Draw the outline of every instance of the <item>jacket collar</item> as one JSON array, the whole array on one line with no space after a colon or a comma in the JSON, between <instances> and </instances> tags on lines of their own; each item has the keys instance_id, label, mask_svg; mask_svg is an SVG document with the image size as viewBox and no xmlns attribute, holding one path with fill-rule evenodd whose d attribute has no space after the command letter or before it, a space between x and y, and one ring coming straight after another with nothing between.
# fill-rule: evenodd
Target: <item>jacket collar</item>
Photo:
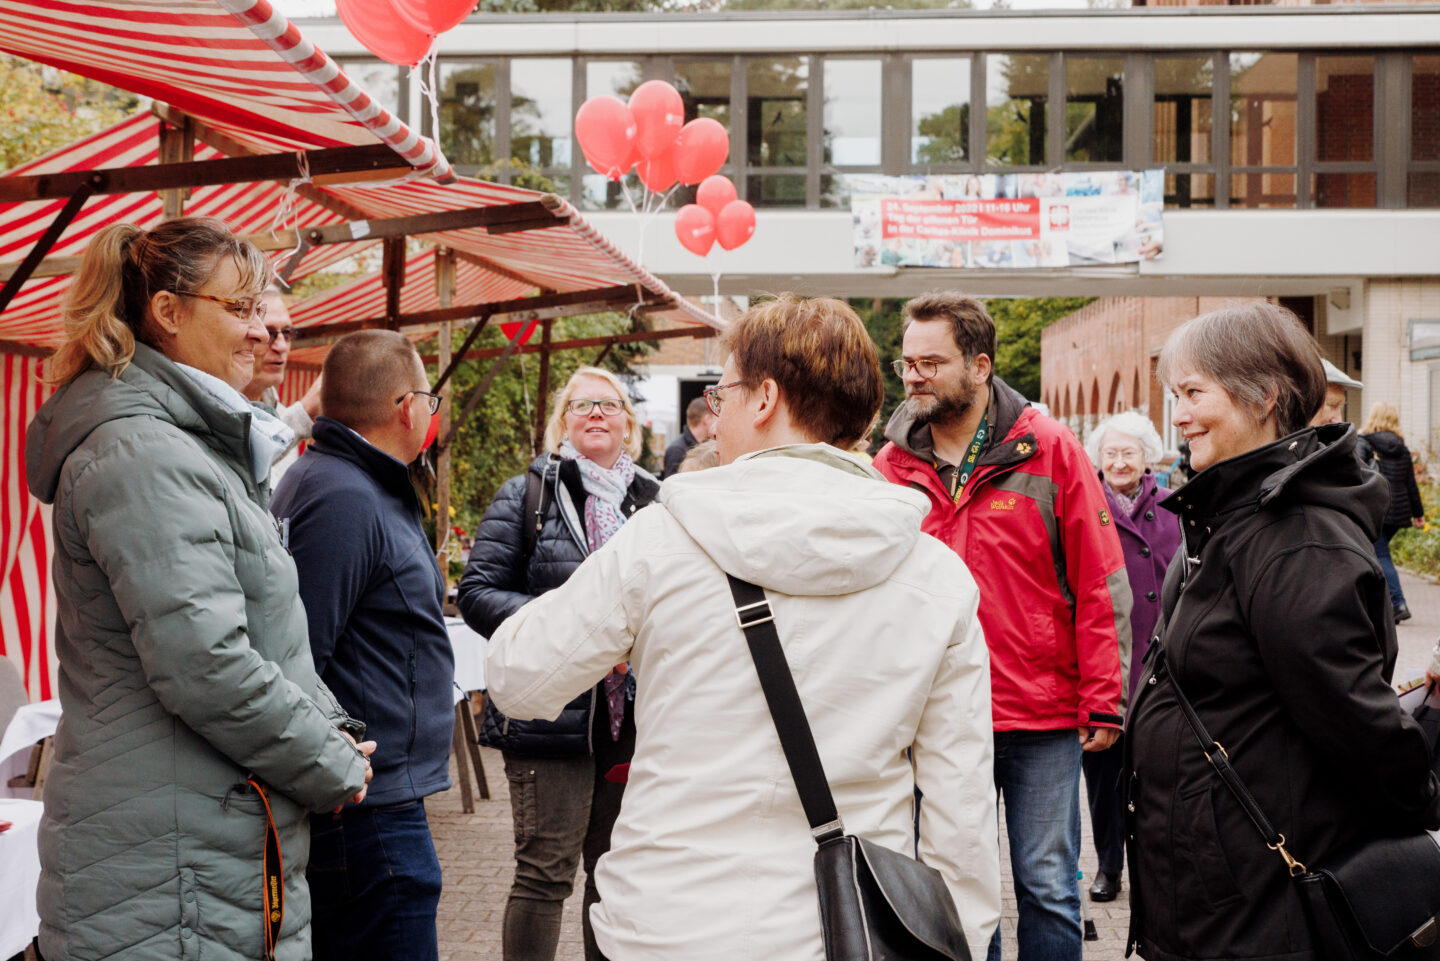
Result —
<instances>
[{"instance_id":1,"label":"jacket collar","mask_svg":"<svg viewBox=\"0 0 1440 961\"><path fill-rule=\"evenodd\" d=\"M1022 417L1030 403L998 377L993 377L990 386L990 399L986 414L990 427L989 436L976 466L1009 466L1027 460L1035 454L1038 446L1033 432L1026 429L1016 433ZM933 445L928 424L917 424L907 402L898 406L886 426L883 435L899 449L928 464L935 464Z\"/></svg>"},{"instance_id":2,"label":"jacket collar","mask_svg":"<svg viewBox=\"0 0 1440 961\"><path fill-rule=\"evenodd\" d=\"M412 502L418 511L419 505L410 477L408 466L371 444L360 435L340 422L322 415L316 419L313 429L314 449L353 464L375 479L386 490L393 495Z\"/></svg>"}]
</instances>

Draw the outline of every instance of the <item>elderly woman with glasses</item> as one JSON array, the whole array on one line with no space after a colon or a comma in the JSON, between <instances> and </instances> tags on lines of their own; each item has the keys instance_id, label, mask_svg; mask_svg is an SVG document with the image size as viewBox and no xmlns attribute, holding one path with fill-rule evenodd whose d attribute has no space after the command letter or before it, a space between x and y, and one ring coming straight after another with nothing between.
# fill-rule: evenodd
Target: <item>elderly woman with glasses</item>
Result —
<instances>
[{"instance_id":1,"label":"elderly woman with glasses","mask_svg":"<svg viewBox=\"0 0 1440 961\"><path fill-rule=\"evenodd\" d=\"M363 798L373 743L354 744L359 731L315 672L294 565L266 508L271 460L289 442L288 429L241 396L265 343L263 288L270 269L263 255L216 220L181 217L146 231L124 223L105 228L91 241L64 305L66 339L51 361L51 377L61 385L29 426L26 463L31 492L53 508L61 721L39 840L42 875L37 895L42 953L51 959L193 957L303 959L312 957L307 884L308 814Z\"/></svg>"},{"instance_id":2,"label":"elderly woman with glasses","mask_svg":"<svg viewBox=\"0 0 1440 961\"><path fill-rule=\"evenodd\" d=\"M468 625L487 637L527 602L563 584L588 555L601 547L635 511L656 499L660 483L633 461L641 451L641 430L627 391L613 372L584 366L557 393L545 434L546 453L534 460L526 472L503 483L485 514L458 590L458 604ZM583 923L586 959L598 958L590 923L590 906L598 900L592 875L599 856L607 851L624 784L624 773L634 749L633 680L622 663L598 684L571 700L554 720L521 721L503 716L488 703L481 736L482 742L503 751L514 819L516 869L503 921L504 961L551 961L555 956L563 906L582 858L586 874Z\"/></svg>"},{"instance_id":3,"label":"elderly woman with glasses","mask_svg":"<svg viewBox=\"0 0 1440 961\"><path fill-rule=\"evenodd\" d=\"M1163 445L1149 418L1136 411L1125 411L1103 420L1090 434L1084 447L1099 473L1110 516L1121 543L1133 602L1130 616L1132 648L1125 694L1133 699L1145 654L1149 648L1160 611L1159 595L1167 569L1182 540L1177 517L1158 506L1171 492L1159 486L1148 464L1162 460ZM1118 744L1107 751L1087 753L1081 757L1099 866L1088 895L1093 902L1112 902L1119 892L1124 861L1123 807L1118 785L1123 765L1122 747Z\"/></svg>"}]
</instances>

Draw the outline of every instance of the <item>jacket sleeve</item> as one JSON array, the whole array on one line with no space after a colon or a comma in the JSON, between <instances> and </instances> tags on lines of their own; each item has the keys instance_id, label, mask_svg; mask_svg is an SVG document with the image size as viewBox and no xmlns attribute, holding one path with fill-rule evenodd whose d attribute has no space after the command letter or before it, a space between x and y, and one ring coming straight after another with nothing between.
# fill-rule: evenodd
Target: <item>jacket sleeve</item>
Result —
<instances>
[{"instance_id":1,"label":"jacket sleeve","mask_svg":"<svg viewBox=\"0 0 1440 961\"><path fill-rule=\"evenodd\" d=\"M1350 782L1366 785L1365 793L1381 822L1400 830L1412 827L1440 828L1440 806L1427 743L1419 725L1404 711L1382 673L1386 660L1380 639L1385 637L1384 609L1389 606L1387 591L1373 560L1348 547L1324 547L1312 543L1293 548L1272 558L1254 579L1244 615L1285 712L1332 770L1343 771ZM1381 611L1382 620L1371 618L1369 611Z\"/></svg>"},{"instance_id":2,"label":"jacket sleeve","mask_svg":"<svg viewBox=\"0 0 1440 961\"><path fill-rule=\"evenodd\" d=\"M289 547L297 568L300 595L304 605L316 672L323 675L333 655L338 640L373 577L383 549L376 508L361 492L343 486L324 489L323 476L314 472L306 477L308 489L299 489L288 502L291 512L280 518L289 525Z\"/></svg>"},{"instance_id":3,"label":"jacket sleeve","mask_svg":"<svg viewBox=\"0 0 1440 961\"><path fill-rule=\"evenodd\" d=\"M1130 630L1131 594L1121 545L1097 475L1079 444L1067 434L1060 439L1055 480L1060 490L1059 532L1065 559L1067 581L1074 595L1074 618L1079 680L1078 725L1118 728L1122 726L1122 651L1126 660L1131 646Z\"/></svg>"},{"instance_id":4,"label":"jacket sleeve","mask_svg":"<svg viewBox=\"0 0 1440 961\"><path fill-rule=\"evenodd\" d=\"M503 622L490 637L485 661L488 694L499 711L518 720L556 719L571 700L596 684L617 665L629 659L636 633L623 602L627 585L621 559L628 545L643 525L643 513L624 525L601 549L588 557L563 584L537 597Z\"/></svg>"},{"instance_id":5,"label":"jacket sleeve","mask_svg":"<svg viewBox=\"0 0 1440 961\"><path fill-rule=\"evenodd\" d=\"M297 441L309 441L312 437L314 421L305 410L302 403L298 402L278 409L277 414L280 420L294 431Z\"/></svg>"},{"instance_id":6,"label":"jacket sleeve","mask_svg":"<svg viewBox=\"0 0 1440 961\"><path fill-rule=\"evenodd\" d=\"M365 767L357 751L311 698L250 645L246 598L235 571L238 548L221 478L202 455L176 455L178 439L162 434L159 444L146 441L156 435L137 434L125 439L78 472L72 492L72 509L87 549L109 582L113 598L128 628L145 679L161 704L238 766L253 772L301 805L316 811L336 806L360 790Z\"/></svg>"},{"instance_id":7,"label":"jacket sleeve","mask_svg":"<svg viewBox=\"0 0 1440 961\"><path fill-rule=\"evenodd\" d=\"M527 475L523 474L506 481L497 492L481 521L471 552L457 589L457 604L467 625L489 639L502 622L533 598L527 591L522 528Z\"/></svg>"},{"instance_id":8,"label":"jacket sleeve","mask_svg":"<svg viewBox=\"0 0 1440 961\"><path fill-rule=\"evenodd\" d=\"M913 746L916 784L927 800L919 806L919 858L945 876L973 953L988 943L1000 919L1001 901L996 799L993 777L993 739L988 651L977 612L978 587L964 617L959 618L928 697Z\"/></svg>"},{"instance_id":9,"label":"jacket sleeve","mask_svg":"<svg viewBox=\"0 0 1440 961\"><path fill-rule=\"evenodd\" d=\"M1424 518L1424 506L1415 476L1414 466L1409 449L1402 445L1404 464L1404 481L1410 505L1410 517L1415 518Z\"/></svg>"}]
</instances>

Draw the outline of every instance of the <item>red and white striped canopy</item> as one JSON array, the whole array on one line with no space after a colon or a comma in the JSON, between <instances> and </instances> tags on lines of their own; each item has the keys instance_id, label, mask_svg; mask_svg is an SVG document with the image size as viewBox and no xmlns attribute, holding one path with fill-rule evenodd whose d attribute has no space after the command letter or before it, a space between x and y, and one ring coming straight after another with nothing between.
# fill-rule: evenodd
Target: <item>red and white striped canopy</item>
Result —
<instances>
[{"instance_id":1,"label":"red and white striped canopy","mask_svg":"<svg viewBox=\"0 0 1440 961\"><path fill-rule=\"evenodd\" d=\"M454 176L440 151L381 106L265 0L6 0L4 16L0 16L0 50L77 73L173 106L259 153L387 143L404 161L443 182Z\"/></svg>"}]
</instances>

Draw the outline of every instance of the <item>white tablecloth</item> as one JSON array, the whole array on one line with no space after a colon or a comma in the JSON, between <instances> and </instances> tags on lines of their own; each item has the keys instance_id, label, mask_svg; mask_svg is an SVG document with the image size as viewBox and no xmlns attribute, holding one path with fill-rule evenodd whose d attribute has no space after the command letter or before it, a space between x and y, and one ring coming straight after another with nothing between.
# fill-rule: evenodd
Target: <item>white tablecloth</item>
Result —
<instances>
[{"instance_id":1,"label":"white tablecloth","mask_svg":"<svg viewBox=\"0 0 1440 961\"><path fill-rule=\"evenodd\" d=\"M27 750L40 740L55 733L61 713L60 703L57 698L22 706L16 712L0 739L0 764L22 750Z\"/></svg>"},{"instance_id":2,"label":"white tablecloth","mask_svg":"<svg viewBox=\"0 0 1440 961\"><path fill-rule=\"evenodd\" d=\"M469 628L460 617L446 617L446 623L454 654L455 702L461 700L464 692L482 690L486 688L485 672L486 638Z\"/></svg>"},{"instance_id":3,"label":"white tablecloth","mask_svg":"<svg viewBox=\"0 0 1440 961\"><path fill-rule=\"evenodd\" d=\"M36 909L36 890L40 872L37 847L38 828L43 808L42 802L26 800L0 799L0 820L13 822L12 829L0 834L0 915L0 958L7 958L24 950L38 933L39 919Z\"/></svg>"}]
</instances>

